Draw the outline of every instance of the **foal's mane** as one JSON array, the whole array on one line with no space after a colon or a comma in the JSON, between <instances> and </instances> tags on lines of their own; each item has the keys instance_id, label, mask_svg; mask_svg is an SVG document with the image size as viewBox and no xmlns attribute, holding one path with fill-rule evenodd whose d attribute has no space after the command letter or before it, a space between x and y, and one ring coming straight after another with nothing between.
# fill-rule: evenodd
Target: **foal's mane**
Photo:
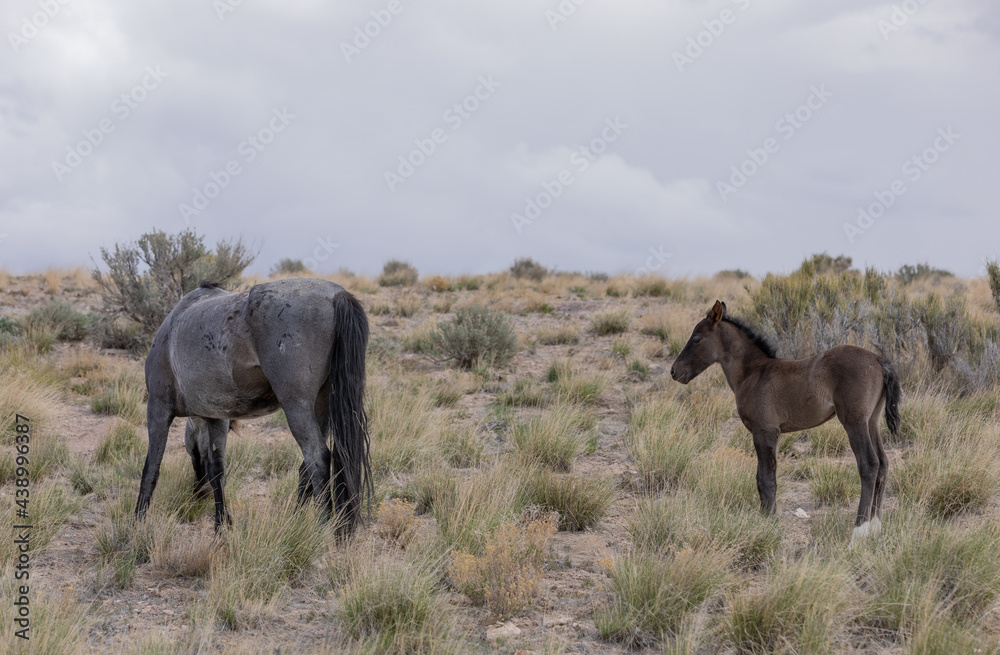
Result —
<instances>
[{"instance_id":1,"label":"foal's mane","mask_svg":"<svg viewBox=\"0 0 1000 655\"><path fill-rule=\"evenodd\" d=\"M773 359L777 358L777 349L769 339L760 332L757 328L740 318L727 315L722 320L735 326L756 346L764 352L768 357Z\"/></svg>"}]
</instances>

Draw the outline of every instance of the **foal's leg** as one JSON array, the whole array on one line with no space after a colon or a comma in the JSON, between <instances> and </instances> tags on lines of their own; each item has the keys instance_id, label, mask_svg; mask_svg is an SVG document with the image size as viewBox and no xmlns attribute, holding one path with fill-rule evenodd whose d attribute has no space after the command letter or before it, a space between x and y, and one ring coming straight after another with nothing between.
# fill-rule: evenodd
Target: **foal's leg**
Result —
<instances>
[{"instance_id":1,"label":"foal's leg","mask_svg":"<svg viewBox=\"0 0 1000 655\"><path fill-rule=\"evenodd\" d=\"M290 429L304 456L303 466L311 481L313 494L319 502L325 518L332 516L332 503L330 485L331 454L315 416L313 407L308 402L296 401L283 406L285 410Z\"/></svg>"},{"instance_id":2,"label":"foal's leg","mask_svg":"<svg viewBox=\"0 0 1000 655\"><path fill-rule=\"evenodd\" d=\"M840 419L847 432L851 447L856 457L861 483L861 493L854 531L852 537L852 544L856 538L866 536L873 528L869 523L872 517L876 481L879 475L880 463L878 454L869 433L867 418L861 419Z\"/></svg>"},{"instance_id":3,"label":"foal's leg","mask_svg":"<svg viewBox=\"0 0 1000 655\"><path fill-rule=\"evenodd\" d=\"M206 420L209 444L204 454L207 454L207 465L209 481L213 492L215 503L215 527L218 531L223 523L231 525L231 517L225 505L224 487L226 478L225 473L225 453L227 437L229 429L229 422L224 419Z\"/></svg>"},{"instance_id":4,"label":"foal's leg","mask_svg":"<svg viewBox=\"0 0 1000 655\"><path fill-rule=\"evenodd\" d=\"M161 463L167 441L170 426L174 417L167 407L150 398L147 405L148 450L141 478L139 494L135 512L137 517L141 518L145 513L149 505L152 494L157 482Z\"/></svg>"},{"instance_id":5,"label":"foal's leg","mask_svg":"<svg viewBox=\"0 0 1000 655\"><path fill-rule=\"evenodd\" d=\"M780 436L779 428L757 428L753 433L754 446L757 454L758 464L756 481L761 504L761 510L767 514L774 514L776 510L776 461L777 447Z\"/></svg>"},{"instance_id":6,"label":"foal's leg","mask_svg":"<svg viewBox=\"0 0 1000 655\"><path fill-rule=\"evenodd\" d=\"M882 505L887 482L888 458L880 438L879 423L885 401L879 403L868 423L868 429L872 444L875 449L879 462L878 471L875 482L873 502L873 526L876 531L881 527L881 521Z\"/></svg>"}]
</instances>

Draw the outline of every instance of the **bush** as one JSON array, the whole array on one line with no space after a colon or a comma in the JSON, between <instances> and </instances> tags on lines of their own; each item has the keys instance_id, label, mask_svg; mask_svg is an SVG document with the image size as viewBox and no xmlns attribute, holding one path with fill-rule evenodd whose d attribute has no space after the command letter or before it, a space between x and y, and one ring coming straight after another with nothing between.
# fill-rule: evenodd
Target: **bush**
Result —
<instances>
[{"instance_id":1,"label":"bush","mask_svg":"<svg viewBox=\"0 0 1000 655\"><path fill-rule=\"evenodd\" d=\"M281 260L273 266L269 274L272 277L279 275L293 275L303 273L308 271L302 260L285 258Z\"/></svg>"},{"instance_id":2,"label":"bush","mask_svg":"<svg viewBox=\"0 0 1000 655\"><path fill-rule=\"evenodd\" d=\"M512 276L518 279L526 278L535 282L540 282L550 273L548 269L530 258L518 258L509 269Z\"/></svg>"},{"instance_id":3,"label":"bush","mask_svg":"<svg viewBox=\"0 0 1000 655\"><path fill-rule=\"evenodd\" d=\"M686 549L663 559L659 555L641 554L630 555L612 564L608 573L612 595L610 608L594 616L595 626L604 639L620 642L630 647L641 647L651 644L663 636L677 635L685 618L730 583L729 559L724 552L706 551L702 552Z\"/></svg>"},{"instance_id":4,"label":"bush","mask_svg":"<svg viewBox=\"0 0 1000 655\"><path fill-rule=\"evenodd\" d=\"M453 320L439 322L437 328L431 331L430 338L437 356L443 361L453 361L462 368L470 368L482 364L497 367L505 366L518 352L517 337L507 317L501 313L481 305L473 305L456 310Z\"/></svg>"},{"instance_id":5,"label":"bush","mask_svg":"<svg viewBox=\"0 0 1000 655\"><path fill-rule=\"evenodd\" d=\"M996 260L987 262L987 269L989 282L993 299L998 312L1000 312L1000 263Z\"/></svg>"},{"instance_id":6,"label":"bush","mask_svg":"<svg viewBox=\"0 0 1000 655\"><path fill-rule=\"evenodd\" d=\"M407 287L412 286L417 282L418 276L418 270L409 263L400 260L392 259L385 263L383 270L378 279L378 284L383 287L387 287L402 286Z\"/></svg>"},{"instance_id":7,"label":"bush","mask_svg":"<svg viewBox=\"0 0 1000 655\"><path fill-rule=\"evenodd\" d=\"M615 486L611 477L577 474L560 474L547 470L538 470L531 477L527 492L530 502L546 510L559 512L559 529L567 531L580 531L595 526L605 516L615 497Z\"/></svg>"},{"instance_id":8,"label":"bush","mask_svg":"<svg viewBox=\"0 0 1000 655\"><path fill-rule=\"evenodd\" d=\"M628 329L632 318L626 310L611 310L596 315L592 318L590 326L593 333L599 336L611 335L625 333Z\"/></svg>"},{"instance_id":9,"label":"bush","mask_svg":"<svg viewBox=\"0 0 1000 655\"><path fill-rule=\"evenodd\" d=\"M846 272L851 268L852 262L852 258L842 255L833 257L825 253L815 254L804 261L799 270L809 275L814 274L823 275L828 274L839 275Z\"/></svg>"},{"instance_id":10,"label":"bush","mask_svg":"<svg viewBox=\"0 0 1000 655\"><path fill-rule=\"evenodd\" d=\"M919 279L932 278L939 279L943 277L953 277L952 273L946 270L933 268L927 263L920 263L915 266L909 265L904 265L896 272L895 276L902 284L907 285Z\"/></svg>"},{"instance_id":11,"label":"bush","mask_svg":"<svg viewBox=\"0 0 1000 655\"><path fill-rule=\"evenodd\" d=\"M185 294L195 289L201 280L211 280L225 287L237 284L243 271L257 257L239 240L217 242L214 254L204 246L203 239L192 229L172 235L156 230L141 236L136 244L116 244L112 253L101 247L101 258L109 269L106 275L96 266L90 273L102 292L103 306L99 313L104 328L115 325L117 318L124 316L137 326L135 338L130 340L132 347L147 346L169 312Z\"/></svg>"},{"instance_id":12,"label":"bush","mask_svg":"<svg viewBox=\"0 0 1000 655\"><path fill-rule=\"evenodd\" d=\"M52 331L56 339L63 341L79 341L84 339L88 333L90 318L86 315L75 310L66 303L53 300L40 307L33 310L21 320L21 324L27 332L34 328L44 326Z\"/></svg>"},{"instance_id":13,"label":"bush","mask_svg":"<svg viewBox=\"0 0 1000 655\"><path fill-rule=\"evenodd\" d=\"M543 519L532 521L525 526L509 523L502 525L486 538L483 554L477 555L457 550L448 571L452 584L476 603L484 604L489 612L495 617L502 620L519 613L530 604L537 593L537 583L542 574L542 567L557 527L554 517L550 516Z\"/></svg>"}]
</instances>

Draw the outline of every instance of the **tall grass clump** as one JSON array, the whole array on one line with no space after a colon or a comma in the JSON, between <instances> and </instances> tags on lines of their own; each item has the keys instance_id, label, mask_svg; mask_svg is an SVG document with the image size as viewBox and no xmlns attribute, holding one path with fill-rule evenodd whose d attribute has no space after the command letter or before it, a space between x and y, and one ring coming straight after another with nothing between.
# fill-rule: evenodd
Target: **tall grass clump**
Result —
<instances>
[{"instance_id":1,"label":"tall grass clump","mask_svg":"<svg viewBox=\"0 0 1000 655\"><path fill-rule=\"evenodd\" d=\"M725 590L732 582L728 554L720 551L684 549L664 557L643 553L628 555L612 563L607 573L609 579L608 590L613 594L609 606L595 615L594 622L602 638L636 648L651 646L658 640L664 640L679 633L689 615L695 612L714 596Z\"/></svg>"},{"instance_id":2,"label":"tall grass clump","mask_svg":"<svg viewBox=\"0 0 1000 655\"><path fill-rule=\"evenodd\" d=\"M432 512L437 522L440 534L445 544L478 556L483 552L487 535L519 516L526 505L526 483L522 472L500 460L484 473L460 481L453 485L437 490L440 494L433 499Z\"/></svg>"},{"instance_id":3,"label":"tall grass clump","mask_svg":"<svg viewBox=\"0 0 1000 655\"><path fill-rule=\"evenodd\" d=\"M449 609L437 586L434 571L417 565L372 561L366 564L358 564L351 573L339 593L339 601L335 613L349 635L379 653L406 655L461 652L456 649L454 629L448 622Z\"/></svg>"},{"instance_id":4,"label":"tall grass clump","mask_svg":"<svg viewBox=\"0 0 1000 655\"><path fill-rule=\"evenodd\" d=\"M734 566L740 569L756 569L770 562L777 553L783 536L778 518L762 515L758 509L735 509L717 507L712 501L690 493L683 493L657 499L644 499L639 501L627 523L633 546L638 552L659 553L691 547L698 550L711 549L732 553Z\"/></svg>"},{"instance_id":5,"label":"tall grass clump","mask_svg":"<svg viewBox=\"0 0 1000 655\"><path fill-rule=\"evenodd\" d=\"M28 506L29 517L32 528L30 534L30 551L33 557L43 551L50 544L69 517L81 510L86 504L85 500L56 482L47 481L33 484ZM12 493L9 508L1 514L5 520L5 526L0 533L4 535L3 540L0 544L0 566L6 566L18 553L14 540L17 531L12 527L25 522L16 516L17 507L13 501Z\"/></svg>"},{"instance_id":6,"label":"tall grass clump","mask_svg":"<svg viewBox=\"0 0 1000 655\"><path fill-rule=\"evenodd\" d=\"M626 310L609 310L597 314L592 317L590 324L590 331L597 336L615 335L625 333L629 328L631 321L631 314Z\"/></svg>"},{"instance_id":7,"label":"tall grass clump","mask_svg":"<svg viewBox=\"0 0 1000 655\"><path fill-rule=\"evenodd\" d=\"M18 607L12 601L21 594L16 593L23 582L16 581L11 576L0 583L0 597L11 599L0 604L0 619L6 628L0 646L0 653L30 653L34 655L66 655L85 652L91 620L88 605L77 601L71 589L58 596L46 592L32 593L30 604L30 628L27 632L28 640L23 640L14 633L22 627L14 623Z\"/></svg>"},{"instance_id":8,"label":"tall grass clump","mask_svg":"<svg viewBox=\"0 0 1000 655\"><path fill-rule=\"evenodd\" d=\"M884 630L909 632L920 626L941 610L947 618L961 624L970 624L982 618L1000 598L1000 560L996 556L996 545L1000 539L1000 528L992 521L969 527L930 521L908 511L897 511L888 516L880 538L864 541L855 556L855 566L864 585L871 593L862 618L865 624Z\"/></svg>"},{"instance_id":9,"label":"tall grass clump","mask_svg":"<svg viewBox=\"0 0 1000 655\"><path fill-rule=\"evenodd\" d=\"M430 332L429 337L435 353L435 358L445 362L453 362L461 368L470 369L479 365L498 367L505 366L517 354L518 348L517 336L508 318L502 313L481 305L473 305L459 308L452 319L438 323L437 327Z\"/></svg>"},{"instance_id":10,"label":"tall grass clump","mask_svg":"<svg viewBox=\"0 0 1000 655\"><path fill-rule=\"evenodd\" d=\"M615 499L615 484L613 478L607 476L575 474L562 474L543 469L530 474L526 493L530 503L546 510L557 512L559 517L559 529L566 531L581 531L595 526L607 513Z\"/></svg>"},{"instance_id":11,"label":"tall grass clump","mask_svg":"<svg viewBox=\"0 0 1000 655\"><path fill-rule=\"evenodd\" d=\"M579 454L584 444L582 433L585 418L579 410L564 404L559 404L542 414L517 421L512 428L512 442L518 455L525 463L532 464L537 463L561 471L569 471L572 467L573 459Z\"/></svg>"},{"instance_id":12,"label":"tall grass clump","mask_svg":"<svg viewBox=\"0 0 1000 655\"><path fill-rule=\"evenodd\" d=\"M112 415L116 415L133 424L140 425L145 422L145 406L147 394L144 375L141 369L132 366L122 365L111 371L102 385L101 391L91 401L91 409L96 413Z\"/></svg>"},{"instance_id":13,"label":"tall grass clump","mask_svg":"<svg viewBox=\"0 0 1000 655\"><path fill-rule=\"evenodd\" d=\"M371 443L370 453L373 471L379 473L408 471L433 455L440 430L441 419L434 411L432 398L426 393L395 388L376 379L366 394L366 409L369 420L369 431Z\"/></svg>"},{"instance_id":14,"label":"tall grass clump","mask_svg":"<svg viewBox=\"0 0 1000 655\"><path fill-rule=\"evenodd\" d=\"M647 490L654 491L678 484L683 474L699 454L711 448L717 439L716 435L706 430L699 430L697 424L692 423L689 412L673 399L661 397L654 400L644 402L631 409L626 443L632 456L643 486Z\"/></svg>"},{"instance_id":15,"label":"tall grass clump","mask_svg":"<svg viewBox=\"0 0 1000 655\"><path fill-rule=\"evenodd\" d=\"M107 433L99 443L94 455L94 462L99 465L114 464L121 462L139 460L145 452L145 444L139 436L137 428L133 425L123 420L117 420L112 423Z\"/></svg>"},{"instance_id":16,"label":"tall grass clump","mask_svg":"<svg viewBox=\"0 0 1000 655\"><path fill-rule=\"evenodd\" d=\"M212 568L209 581L208 599L220 620L232 629L254 624L279 601L285 588L299 581L312 566L331 536L329 525L320 521L316 507L311 504L301 508L296 507L294 498L290 495L265 503L241 505L233 518L233 525L228 533L223 554Z\"/></svg>"},{"instance_id":17,"label":"tall grass clump","mask_svg":"<svg viewBox=\"0 0 1000 655\"><path fill-rule=\"evenodd\" d=\"M944 449L922 446L907 454L902 465L892 471L891 476L894 488L901 502L923 507L932 517L947 518L966 513L980 511L1000 490L1000 474L997 470L997 464L1000 460L997 445L991 442L991 438L984 437L979 439L963 440L956 439Z\"/></svg>"},{"instance_id":18,"label":"tall grass clump","mask_svg":"<svg viewBox=\"0 0 1000 655\"><path fill-rule=\"evenodd\" d=\"M168 548L176 532L176 522L171 516L150 512L141 520L135 517L133 504L122 493L118 498L108 501L105 505L106 514L104 520L95 530L94 537L98 553L101 559L101 574L105 579L118 589L124 589L131 585L138 566L149 561L156 543Z\"/></svg>"},{"instance_id":19,"label":"tall grass clump","mask_svg":"<svg viewBox=\"0 0 1000 655\"><path fill-rule=\"evenodd\" d=\"M379 286L384 287L410 287L417 283L418 273L417 269L407 262L399 260L393 259L385 263L381 274L378 279Z\"/></svg>"},{"instance_id":20,"label":"tall grass clump","mask_svg":"<svg viewBox=\"0 0 1000 655\"><path fill-rule=\"evenodd\" d=\"M857 591L849 571L837 562L821 561L807 557L799 561L782 564L771 572L763 586L730 593L726 599L727 613L723 620L722 630L725 637L739 652L768 653L784 650L802 653L832 653L839 636L849 622L857 604Z\"/></svg>"}]
</instances>

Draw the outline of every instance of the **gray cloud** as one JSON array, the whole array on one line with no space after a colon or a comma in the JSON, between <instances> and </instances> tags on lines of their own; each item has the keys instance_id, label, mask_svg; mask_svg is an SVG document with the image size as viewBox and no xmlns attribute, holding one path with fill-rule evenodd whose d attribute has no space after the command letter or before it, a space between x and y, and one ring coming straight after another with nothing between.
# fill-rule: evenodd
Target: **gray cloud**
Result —
<instances>
[{"instance_id":1,"label":"gray cloud","mask_svg":"<svg viewBox=\"0 0 1000 655\"><path fill-rule=\"evenodd\" d=\"M843 253L883 269L925 260L968 276L982 273L982 258L995 256L1000 228L995 218L999 9L984 0L928 2L895 26L892 4L859 0L818 6L777 0L676 2L654 5L640 0L468 3L422 0L374 1L344 8L313 0L244 2L219 17L212 3L128 3L123 0L69 0L15 53L10 41L40 9L39 1L14 0L0 14L8 47L0 51L0 234L0 264L15 272L86 263L100 248L156 228L174 231L186 227L180 211L234 160L241 170L191 223L210 240L237 235L260 245L259 272L283 257L309 258L322 238L342 244L323 265L374 273L389 256L411 259L422 271L452 273L497 270L524 254L565 270L633 271L644 265L651 247L671 253L663 271L676 276L739 267L756 272L790 269L811 252ZM907 190L852 243L843 228L898 178ZM566 169L575 180L520 234L511 219ZM933 145L938 129L950 127L962 136L915 180L908 179L903 165ZM735 193L723 199L717 187L771 138L780 146ZM572 154L600 136L608 118L629 126L585 171L577 170ZM436 131L447 137L392 192L384 178ZM788 138L779 124L821 84L834 95ZM62 181L52 169L104 122L114 127ZM125 116L116 101L142 84L149 66L167 73ZM500 85L455 127L455 110L490 75ZM246 140L266 132L277 109L293 116L249 161ZM576 8L564 21L553 22L560 6ZM372 35L362 48L352 42L367 28ZM358 49L346 61L344 43ZM690 59L679 71L677 54Z\"/></svg>"}]
</instances>

